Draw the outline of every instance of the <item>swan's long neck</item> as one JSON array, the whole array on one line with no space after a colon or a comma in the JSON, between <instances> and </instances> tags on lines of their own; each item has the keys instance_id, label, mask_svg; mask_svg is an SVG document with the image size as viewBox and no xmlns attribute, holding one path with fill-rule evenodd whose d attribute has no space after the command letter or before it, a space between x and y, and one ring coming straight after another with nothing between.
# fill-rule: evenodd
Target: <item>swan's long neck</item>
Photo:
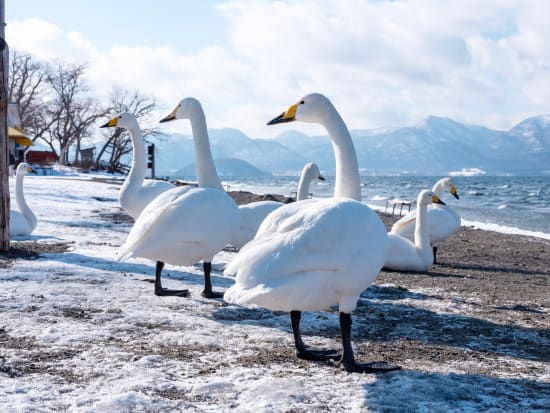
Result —
<instances>
[{"instance_id":1,"label":"swan's long neck","mask_svg":"<svg viewBox=\"0 0 550 413\"><path fill-rule=\"evenodd\" d=\"M414 239L415 245L419 250L423 254L429 255L433 258L432 253L432 249L430 244L428 223L427 212L427 205L419 200L418 205L416 225L414 235Z\"/></svg>"},{"instance_id":2,"label":"swan's long neck","mask_svg":"<svg viewBox=\"0 0 550 413\"><path fill-rule=\"evenodd\" d=\"M37 218L36 217L27 204L24 195L23 187L23 183L25 172L19 172L16 177L15 189L16 199L16 204L17 208L25 218L31 227L34 228L37 222Z\"/></svg>"},{"instance_id":3,"label":"swan's long neck","mask_svg":"<svg viewBox=\"0 0 550 413\"><path fill-rule=\"evenodd\" d=\"M361 201L361 196L360 180L357 157L354 146L349 132L344 122L338 112L332 106L329 116L325 118L324 125L330 136L335 156L336 168L335 197L345 197Z\"/></svg>"},{"instance_id":4,"label":"swan's long neck","mask_svg":"<svg viewBox=\"0 0 550 413\"><path fill-rule=\"evenodd\" d=\"M309 189L312 178L310 174L306 171L303 171L300 177L300 178L297 190L297 196L296 200L298 201L308 199L309 195Z\"/></svg>"},{"instance_id":5,"label":"swan's long neck","mask_svg":"<svg viewBox=\"0 0 550 413\"><path fill-rule=\"evenodd\" d=\"M199 187L209 187L223 190L223 188L218 177L211 152L205 116L201 107L196 107L190 118L194 142L195 153L196 171Z\"/></svg>"},{"instance_id":6,"label":"swan's long neck","mask_svg":"<svg viewBox=\"0 0 550 413\"><path fill-rule=\"evenodd\" d=\"M432 188L432 193L436 195L439 198L443 189L444 184L443 184L442 180L440 180L436 182Z\"/></svg>"},{"instance_id":7,"label":"swan's long neck","mask_svg":"<svg viewBox=\"0 0 550 413\"><path fill-rule=\"evenodd\" d=\"M120 191L130 190L131 191L138 191L143 184L146 174L146 159L144 143L139 125L135 122L128 126L127 129L129 131L133 148L133 153L131 169Z\"/></svg>"}]
</instances>

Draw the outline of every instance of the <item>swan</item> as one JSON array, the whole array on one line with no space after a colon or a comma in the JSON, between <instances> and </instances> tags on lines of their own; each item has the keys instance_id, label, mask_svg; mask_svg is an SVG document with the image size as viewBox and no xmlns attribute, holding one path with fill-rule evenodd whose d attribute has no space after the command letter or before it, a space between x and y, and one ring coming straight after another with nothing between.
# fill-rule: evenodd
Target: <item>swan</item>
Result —
<instances>
[{"instance_id":1,"label":"swan","mask_svg":"<svg viewBox=\"0 0 550 413\"><path fill-rule=\"evenodd\" d=\"M280 207L268 216L262 223L254 239L246 244L226 268L223 274L236 277L236 283L225 292L224 299L229 303L258 305L274 310L289 311L298 358L312 360L339 360L346 370L353 372L381 372L399 369L395 366L376 366L372 364L359 364L355 360L351 343L351 313L356 307L359 296L375 279L384 263L387 250L387 234L383 223L376 213L360 201L360 181L356 153L347 127L329 99L320 94L311 94L304 97L282 114L270 121L268 125L298 120L319 123L326 128L332 141L336 162L335 195L330 198L305 200ZM314 311L323 310L338 303L343 349L341 357L334 350L309 350L302 340L300 332L301 311Z\"/></svg>"},{"instance_id":2,"label":"swan","mask_svg":"<svg viewBox=\"0 0 550 413\"><path fill-rule=\"evenodd\" d=\"M130 134L133 150L133 157L131 169L119 192L119 199L120 205L136 220L146 205L159 195L167 190L175 188L175 185L165 181L159 180L145 180L146 172L146 163L145 146L138 123L134 115L127 112L123 112L114 117L100 127L102 128L111 127L120 127L128 130Z\"/></svg>"},{"instance_id":3,"label":"swan","mask_svg":"<svg viewBox=\"0 0 550 413\"><path fill-rule=\"evenodd\" d=\"M27 172L34 172L29 166L28 164L23 162L19 164L16 170L16 180L15 185L16 205L17 209L10 209L10 215L9 232L10 236L23 236L30 235L36 227L37 223L37 218L26 202L23 189L23 183L24 177Z\"/></svg>"},{"instance_id":4,"label":"swan","mask_svg":"<svg viewBox=\"0 0 550 413\"><path fill-rule=\"evenodd\" d=\"M417 200L417 222L414 237L414 243L408 239L400 235L392 233L388 233L388 240L389 244L387 257L384 265L384 269L400 271L427 271L433 263L433 253L429 239L429 218L427 212L428 205L432 203L445 205L432 191L424 190L419 193Z\"/></svg>"},{"instance_id":5,"label":"swan","mask_svg":"<svg viewBox=\"0 0 550 413\"><path fill-rule=\"evenodd\" d=\"M192 265L202 260L204 273L204 289L201 294L208 298L222 297L220 293L213 292L210 278L212 257L219 251L223 249L238 224L239 214L237 206L233 200L223 189L216 172L210 148L205 116L199 101L193 98L184 98L171 113L159 122L165 122L181 119L190 119L194 142L198 187L189 186L177 187L164 192L147 205L137 219L125 243L119 251L118 260L120 261L133 257L142 257L156 261L155 295L171 295L188 296L188 290L168 290L161 286L161 272L165 262L180 266Z\"/></svg>"},{"instance_id":6,"label":"swan","mask_svg":"<svg viewBox=\"0 0 550 413\"><path fill-rule=\"evenodd\" d=\"M268 215L276 209L284 205L283 203L275 201L257 201L239 206L240 216L240 226L229 243L233 247L239 249L252 239L256 233L261 223L265 218ZM307 163L302 170L297 190L297 201L303 200L308 198L310 184L313 179L326 180L320 173L318 166L314 163Z\"/></svg>"},{"instance_id":7,"label":"swan","mask_svg":"<svg viewBox=\"0 0 550 413\"><path fill-rule=\"evenodd\" d=\"M461 217L455 210L448 205L435 204L428 207L429 236L430 242L433 248L433 263L436 263L438 245L451 236L454 232L460 228L461 222ZM393 224L390 232L414 241L414 237L416 217L416 211L412 211ZM448 190L458 200L459 196L455 186L450 178L442 178L434 184L432 191L437 197L441 197L442 191Z\"/></svg>"}]
</instances>

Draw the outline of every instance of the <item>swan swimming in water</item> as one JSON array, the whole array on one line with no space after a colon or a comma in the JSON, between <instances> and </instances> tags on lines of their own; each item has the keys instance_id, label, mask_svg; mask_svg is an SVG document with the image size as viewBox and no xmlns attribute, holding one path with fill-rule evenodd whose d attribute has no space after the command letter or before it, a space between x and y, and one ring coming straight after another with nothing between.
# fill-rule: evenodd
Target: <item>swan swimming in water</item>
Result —
<instances>
[{"instance_id":1,"label":"swan swimming in water","mask_svg":"<svg viewBox=\"0 0 550 413\"><path fill-rule=\"evenodd\" d=\"M252 239L255 235L262 221L272 212L285 204L275 201L258 201L238 206L241 216L239 228L233 236L229 244L235 248L239 249ZM321 174L318 167L315 163L307 163L302 170L297 190L297 201L303 200L308 198L310 184L313 179L326 180Z\"/></svg>"},{"instance_id":2,"label":"swan swimming in water","mask_svg":"<svg viewBox=\"0 0 550 413\"><path fill-rule=\"evenodd\" d=\"M237 206L233 200L223 189L216 172L211 152L204 113L199 101L193 98L186 98L167 116L159 122L165 122L181 119L189 119L192 127L196 162L196 173L198 180L198 187L188 186L174 188L161 194L146 206L136 221L125 244L120 248L118 261L133 257L142 257L157 261L155 284L155 295L175 295L184 296L188 295L188 290L168 290L161 286L161 272L165 262L183 266L192 265L202 260L204 273L204 289L201 294L205 297L211 298L222 297L220 293L213 292L211 282L211 261L214 255L223 249L238 224L239 214Z\"/></svg>"},{"instance_id":3,"label":"swan swimming in water","mask_svg":"<svg viewBox=\"0 0 550 413\"><path fill-rule=\"evenodd\" d=\"M335 196L327 199L306 200L282 206L269 215L262 223L254 239L247 243L225 270L224 275L236 276L236 283L225 292L224 299L230 303L259 305L274 310L289 311L298 357L311 360L339 360L346 370L353 372L383 372L399 369L395 366L366 364L359 364L355 360L351 343L351 313L356 307L359 296L375 279L383 265L387 251L387 234L383 223L376 213L360 201L360 181L356 153L348 130L344 122L330 101L322 94L309 94L278 117L270 121L268 125L298 120L319 123L327 129L335 152L336 166ZM343 347L342 356L331 350L312 350L305 345L300 334L301 311L313 311L324 310L338 303Z\"/></svg>"},{"instance_id":4,"label":"swan swimming in water","mask_svg":"<svg viewBox=\"0 0 550 413\"><path fill-rule=\"evenodd\" d=\"M433 253L429 238L429 217L427 213L428 204L434 203L444 205L444 203L432 192L428 190L424 190L419 193L417 200L417 210L414 243L408 239L397 234L391 233L388 234L388 252L384 266L384 269L399 271L417 271L421 272L426 271L430 268L433 262Z\"/></svg>"},{"instance_id":5,"label":"swan swimming in water","mask_svg":"<svg viewBox=\"0 0 550 413\"><path fill-rule=\"evenodd\" d=\"M435 264L437 260L437 255L438 245L449 237L460 228L461 220L460 215L452 208L446 204L434 204L429 207L427 211L428 216L429 236L430 242L433 248L433 263ZM394 223L391 229L391 233L397 234L414 242L415 225L416 221L416 211L412 211ZM448 190L457 200L459 197L455 186L450 178L444 178L437 181L433 186L432 191L437 197L441 197L442 191Z\"/></svg>"},{"instance_id":6,"label":"swan swimming in water","mask_svg":"<svg viewBox=\"0 0 550 413\"><path fill-rule=\"evenodd\" d=\"M16 205L17 209L10 209L10 215L9 232L10 236L23 236L30 235L36 227L37 223L37 219L35 215L29 207L25 199L23 185L24 177L27 172L34 172L27 163L20 163L16 170L16 180L15 185Z\"/></svg>"},{"instance_id":7,"label":"swan swimming in water","mask_svg":"<svg viewBox=\"0 0 550 413\"><path fill-rule=\"evenodd\" d=\"M167 190L175 188L175 185L165 181L159 180L145 180L146 172L146 163L145 146L140 128L134 115L128 112L124 112L119 114L101 126L101 128L112 127L120 127L128 130L130 135L133 149L133 157L131 169L119 192L119 199L120 205L136 220L146 205L159 195Z\"/></svg>"}]
</instances>

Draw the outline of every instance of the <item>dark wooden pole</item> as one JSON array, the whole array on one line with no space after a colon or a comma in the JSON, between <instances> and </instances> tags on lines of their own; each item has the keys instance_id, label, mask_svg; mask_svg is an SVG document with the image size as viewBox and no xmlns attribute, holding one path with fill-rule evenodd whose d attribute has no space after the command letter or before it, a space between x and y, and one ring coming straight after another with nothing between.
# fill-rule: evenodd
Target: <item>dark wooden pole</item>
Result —
<instances>
[{"instance_id":1,"label":"dark wooden pole","mask_svg":"<svg viewBox=\"0 0 550 413\"><path fill-rule=\"evenodd\" d=\"M7 88L9 67L8 62L9 54L7 44L5 40L5 4L4 0L0 0L0 194L1 198L0 205L0 252L8 252L10 247L9 238L9 219L10 205L8 161L8 134L7 117L8 97Z\"/></svg>"}]
</instances>

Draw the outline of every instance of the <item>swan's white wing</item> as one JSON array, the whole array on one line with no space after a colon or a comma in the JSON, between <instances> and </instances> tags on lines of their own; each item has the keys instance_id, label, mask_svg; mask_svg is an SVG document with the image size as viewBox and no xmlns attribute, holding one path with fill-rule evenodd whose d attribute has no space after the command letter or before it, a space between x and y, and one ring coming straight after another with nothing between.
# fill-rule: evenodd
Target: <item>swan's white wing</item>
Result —
<instances>
[{"instance_id":1,"label":"swan's white wing","mask_svg":"<svg viewBox=\"0 0 550 413\"><path fill-rule=\"evenodd\" d=\"M34 229L30 224L23 214L16 210L10 210L9 235L12 236L19 236L30 235Z\"/></svg>"},{"instance_id":2,"label":"swan's white wing","mask_svg":"<svg viewBox=\"0 0 550 413\"><path fill-rule=\"evenodd\" d=\"M235 203L225 192L214 189L204 188L182 187L163 193L147 206L137 220L119 254L119 261L134 256L142 257L178 265L190 265L202 259L210 258L225 246L239 219L238 209Z\"/></svg>"},{"instance_id":3,"label":"swan's white wing","mask_svg":"<svg viewBox=\"0 0 550 413\"><path fill-rule=\"evenodd\" d=\"M134 191L130 188L121 190L119 200L121 205L135 220L150 202L151 203L158 196L167 191L175 188L175 186L168 182L160 180L145 180L138 191Z\"/></svg>"},{"instance_id":4,"label":"swan's white wing","mask_svg":"<svg viewBox=\"0 0 550 413\"><path fill-rule=\"evenodd\" d=\"M427 218L431 243L438 243L443 241L455 232L460 226L461 221L459 216L452 208L447 205L429 205L427 213ZM416 223L416 210L403 217L394 224L391 229L391 233L395 233L412 241L414 240L414 234Z\"/></svg>"},{"instance_id":5,"label":"swan's white wing","mask_svg":"<svg viewBox=\"0 0 550 413\"><path fill-rule=\"evenodd\" d=\"M449 237L460 228L461 221L460 217L453 209L446 205L438 205L428 207L428 221L430 237L430 243L435 244L440 243Z\"/></svg>"},{"instance_id":6,"label":"swan's white wing","mask_svg":"<svg viewBox=\"0 0 550 413\"><path fill-rule=\"evenodd\" d=\"M383 224L377 215L367 206L356 201L332 198L325 200L304 201L283 206L272 213L265 219L253 240L247 244L228 266L224 274L236 275L236 284L227 291L224 298L230 302L258 304L274 310L321 310L338 303L343 311L352 311L360 293L370 285L377 275L385 259L387 243L387 236Z\"/></svg>"},{"instance_id":7,"label":"swan's white wing","mask_svg":"<svg viewBox=\"0 0 550 413\"><path fill-rule=\"evenodd\" d=\"M398 271L426 271L430 267L433 260L433 255L429 256L431 252L431 248L428 249L428 253L426 257L422 256L418 248L409 240L397 234L389 233L388 236L388 251L384 265L384 269L388 269Z\"/></svg>"},{"instance_id":8,"label":"swan's white wing","mask_svg":"<svg viewBox=\"0 0 550 413\"><path fill-rule=\"evenodd\" d=\"M390 231L392 233L400 235L410 240L414 240L414 234L416 222L416 210L413 210L399 219L399 220L394 223Z\"/></svg>"},{"instance_id":9,"label":"swan's white wing","mask_svg":"<svg viewBox=\"0 0 550 413\"><path fill-rule=\"evenodd\" d=\"M238 229L231 238L230 244L236 248L240 248L254 237L260 225L267 216L273 211L283 205L282 203L274 201L260 201L239 206L240 216L240 225Z\"/></svg>"}]
</instances>

